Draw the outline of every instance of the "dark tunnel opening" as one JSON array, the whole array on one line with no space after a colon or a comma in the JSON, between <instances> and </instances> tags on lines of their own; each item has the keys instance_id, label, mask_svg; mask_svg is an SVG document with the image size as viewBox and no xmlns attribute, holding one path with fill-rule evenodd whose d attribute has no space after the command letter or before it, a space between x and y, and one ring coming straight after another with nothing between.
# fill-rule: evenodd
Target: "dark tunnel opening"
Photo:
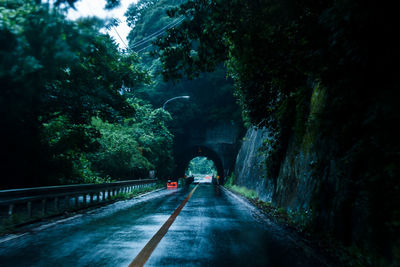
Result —
<instances>
[{"instance_id":1,"label":"dark tunnel opening","mask_svg":"<svg viewBox=\"0 0 400 267\"><path fill-rule=\"evenodd\" d=\"M219 184L224 184L224 169L222 161L217 153L213 150L205 146L194 146L181 153L177 159L177 165L175 175L180 178L185 176L185 172L191 160L197 157L205 157L213 162L215 166L217 171L217 175L219 178Z\"/></svg>"}]
</instances>

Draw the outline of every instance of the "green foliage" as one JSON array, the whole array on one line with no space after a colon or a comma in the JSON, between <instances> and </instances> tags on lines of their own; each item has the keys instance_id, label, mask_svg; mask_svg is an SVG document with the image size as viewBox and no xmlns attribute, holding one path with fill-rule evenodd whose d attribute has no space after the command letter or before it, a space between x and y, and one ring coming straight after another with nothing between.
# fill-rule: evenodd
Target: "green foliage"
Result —
<instances>
[{"instance_id":1,"label":"green foliage","mask_svg":"<svg viewBox=\"0 0 400 267\"><path fill-rule=\"evenodd\" d=\"M234 173L230 173L232 174L228 177L227 178L225 183L224 186L229 189L249 199L253 200L257 200L259 196L258 195L256 191L249 189L243 186L241 186L235 185L236 178Z\"/></svg>"},{"instance_id":2,"label":"green foliage","mask_svg":"<svg viewBox=\"0 0 400 267\"><path fill-rule=\"evenodd\" d=\"M165 123L171 119L170 115L166 112L160 109L153 110L150 105L141 105L137 100L133 105L136 111L134 118L125 119L122 123L116 124L107 123L98 118L93 118L92 124L101 134L101 138L99 139L100 149L89 156L95 170L104 176L111 176L114 180L129 179L141 177L143 178L147 177L149 170L156 170L157 175L161 176L168 175L172 171L173 161L171 152L172 140L173 137L166 127Z\"/></svg>"},{"instance_id":3,"label":"green foliage","mask_svg":"<svg viewBox=\"0 0 400 267\"><path fill-rule=\"evenodd\" d=\"M42 155L44 162L47 166L47 179L46 183L51 184L87 183L98 182L105 182L92 171L91 164L86 157L86 153L96 151L99 145L96 139L100 137L100 133L94 128L88 125L72 124L65 116L61 115L42 125L43 128L41 138L42 142L42 146L46 153L47 159Z\"/></svg>"},{"instance_id":4,"label":"green foliage","mask_svg":"<svg viewBox=\"0 0 400 267\"><path fill-rule=\"evenodd\" d=\"M217 171L213 161L208 159L205 157L196 157L190 161L188 167L186 171L186 175L189 175L189 173L194 174L212 174L216 175Z\"/></svg>"},{"instance_id":5,"label":"green foliage","mask_svg":"<svg viewBox=\"0 0 400 267\"><path fill-rule=\"evenodd\" d=\"M88 155L94 153L101 147L100 132L91 125L92 116L117 125L135 114L135 107L127 101L126 95L132 93L140 84L149 82L150 78L139 66L139 58L134 54L121 54L113 40L109 36L99 32L104 26L104 22L96 18L83 19L73 22L66 19L61 10L32 0L24 1L13 1L0 2L0 83L2 89L0 93L0 110L3 133L1 159L1 167L4 172L13 174L10 179L1 181L1 187L12 187L50 185L65 183L102 182L109 179L107 175L100 178L94 169ZM157 137L158 132L153 134Z\"/></svg>"},{"instance_id":6,"label":"green foliage","mask_svg":"<svg viewBox=\"0 0 400 267\"><path fill-rule=\"evenodd\" d=\"M250 199L254 200L258 198L258 193L253 190L247 188L243 186L234 185L228 186L225 184L224 186L233 191L249 199Z\"/></svg>"},{"instance_id":7,"label":"green foliage","mask_svg":"<svg viewBox=\"0 0 400 267\"><path fill-rule=\"evenodd\" d=\"M235 184L236 178L234 173L232 172L230 176L228 176L225 182L224 186L229 187L233 186Z\"/></svg>"}]
</instances>

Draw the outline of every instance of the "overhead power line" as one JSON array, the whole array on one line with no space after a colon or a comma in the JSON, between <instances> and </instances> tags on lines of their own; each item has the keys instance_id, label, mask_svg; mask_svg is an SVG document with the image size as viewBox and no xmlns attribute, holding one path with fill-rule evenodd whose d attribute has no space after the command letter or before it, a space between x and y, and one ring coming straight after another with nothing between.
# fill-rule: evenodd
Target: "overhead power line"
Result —
<instances>
[{"instance_id":1,"label":"overhead power line","mask_svg":"<svg viewBox=\"0 0 400 267\"><path fill-rule=\"evenodd\" d=\"M138 53L139 53L144 50L152 46L152 44L151 44L135 52Z\"/></svg>"},{"instance_id":2,"label":"overhead power line","mask_svg":"<svg viewBox=\"0 0 400 267\"><path fill-rule=\"evenodd\" d=\"M181 23L184 19L183 17L182 19L178 19L170 23L141 40L135 43L131 46L129 47L122 38L117 29L113 24L112 26L116 34L124 45L127 51L130 50L135 51L132 49L143 45L147 43L156 37L160 36L162 34L167 30L172 28ZM153 45L151 44L134 52L139 53Z\"/></svg>"},{"instance_id":3,"label":"overhead power line","mask_svg":"<svg viewBox=\"0 0 400 267\"><path fill-rule=\"evenodd\" d=\"M129 49L128 45L127 45L118 32L116 27L114 25L113 28L116 33L121 41L124 45L126 49Z\"/></svg>"},{"instance_id":4,"label":"overhead power line","mask_svg":"<svg viewBox=\"0 0 400 267\"><path fill-rule=\"evenodd\" d=\"M184 18L180 19L179 19L167 25L153 33L146 37L140 41L136 42L137 43L132 44L130 48L134 48L142 45L150 41L154 38L162 34L167 30L181 23L184 19Z\"/></svg>"}]
</instances>

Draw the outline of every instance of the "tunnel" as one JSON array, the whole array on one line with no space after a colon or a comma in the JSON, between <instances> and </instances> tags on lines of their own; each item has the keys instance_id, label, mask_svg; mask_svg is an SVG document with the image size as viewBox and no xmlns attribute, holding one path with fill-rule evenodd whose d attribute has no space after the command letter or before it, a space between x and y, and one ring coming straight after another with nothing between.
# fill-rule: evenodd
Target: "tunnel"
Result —
<instances>
[{"instance_id":1,"label":"tunnel","mask_svg":"<svg viewBox=\"0 0 400 267\"><path fill-rule=\"evenodd\" d=\"M213 150L205 146L194 146L187 149L180 154L176 161L177 163L175 173L176 177L185 177L185 171L188 166L189 162L193 159L197 157L205 157L213 161L217 170L217 174L219 177L219 183L222 184L224 183L224 167L221 159L217 153Z\"/></svg>"}]
</instances>

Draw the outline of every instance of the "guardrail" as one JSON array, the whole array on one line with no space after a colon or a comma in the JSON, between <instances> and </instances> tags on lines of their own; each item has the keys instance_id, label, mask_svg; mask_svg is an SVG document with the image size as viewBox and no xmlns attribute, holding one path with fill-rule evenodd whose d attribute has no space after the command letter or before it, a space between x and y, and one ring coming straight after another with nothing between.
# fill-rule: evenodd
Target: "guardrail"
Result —
<instances>
[{"instance_id":1,"label":"guardrail","mask_svg":"<svg viewBox=\"0 0 400 267\"><path fill-rule=\"evenodd\" d=\"M112 197L122 193L128 193L138 188L148 187L154 185L158 179L145 179L141 180L134 180L97 184L84 184L56 186L4 190L0 190L0 207L7 208L6 212L9 217L13 216L17 206L19 211L25 210L28 218L32 218L33 213L33 209L39 207L39 213L42 217L46 216L51 200L53 203L52 207L53 213L59 213L68 210L86 207L90 205L108 201Z\"/></svg>"}]
</instances>

